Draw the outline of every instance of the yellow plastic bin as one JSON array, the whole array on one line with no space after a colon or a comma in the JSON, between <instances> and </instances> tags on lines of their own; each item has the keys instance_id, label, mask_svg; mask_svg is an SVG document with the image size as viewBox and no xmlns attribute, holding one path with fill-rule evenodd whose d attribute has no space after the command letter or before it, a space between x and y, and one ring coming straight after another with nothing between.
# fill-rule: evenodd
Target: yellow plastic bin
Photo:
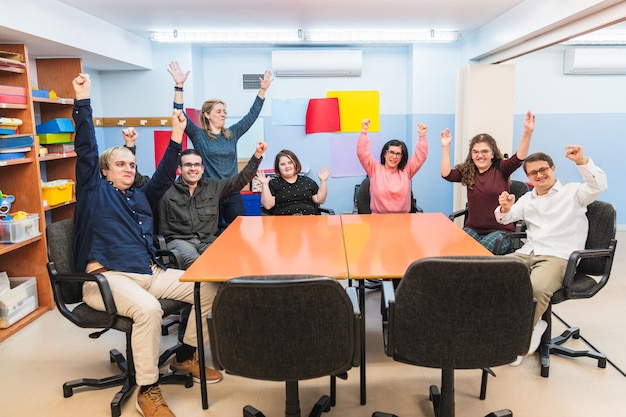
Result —
<instances>
[{"instance_id":1,"label":"yellow plastic bin","mask_svg":"<svg viewBox=\"0 0 626 417\"><path fill-rule=\"evenodd\" d=\"M42 183L42 193L44 202L44 206L52 206L71 201L73 197L73 189L74 181L62 179Z\"/></svg>"}]
</instances>

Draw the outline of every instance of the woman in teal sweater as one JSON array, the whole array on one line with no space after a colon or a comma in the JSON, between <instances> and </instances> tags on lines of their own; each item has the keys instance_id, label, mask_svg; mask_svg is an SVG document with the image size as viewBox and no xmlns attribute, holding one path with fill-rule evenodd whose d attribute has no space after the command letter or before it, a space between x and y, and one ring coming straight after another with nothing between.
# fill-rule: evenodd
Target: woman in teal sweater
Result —
<instances>
[{"instance_id":1,"label":"woman in teal sweater","mask_svg":"<svg viewBox=\"0 0 626 417\"><path fill-rule=\"evenodd\" d=\"M234 176L238 174L237 153L237 143L240 137L246 133L258 118L264 103L265 93L273 81L271 71L265 71L264 76L260 80L260 88L248 113L238 122L227 128L225 124L227 115L225 102L215 98L209 99L204 102L201 109L200 126L193 123L186 113L187 125L185 132L191 141L194 147L201 155L205 169L204 176L215 179L221 179ZM220 200L220 218L228 224L238 216L245 215L245 207L239 191L227 195ZM169 66L168 71L171 75L175 83L174 108L183 110L183 86L191 71L183 72L177 61L172 61Z\"/></svg>"}]
</instances>

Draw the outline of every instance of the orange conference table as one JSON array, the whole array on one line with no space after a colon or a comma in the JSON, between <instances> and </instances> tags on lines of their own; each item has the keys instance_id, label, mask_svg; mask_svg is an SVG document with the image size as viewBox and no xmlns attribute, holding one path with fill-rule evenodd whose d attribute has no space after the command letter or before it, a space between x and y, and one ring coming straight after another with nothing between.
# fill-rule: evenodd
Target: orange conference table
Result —
<instances>
[{"instance_id":1,"label":"orange conference table","mask_svg":"<svg viewBox=\"0 0 626 417\"><path fill-rule=\"evenodd\" d=\"M195 282L194 291L195 305L200 305L200 281L221 282L237 276L262 275L303 274L326 276L337 279L347 279L348 275L340 216L245 216L236 218L218 238L181 276L180 280ZM195 309L198 337L198 357L201 370L205 365L202 331L203 318L199 309ZM204 373L201 373L201 392L203 409L208 409L207 390Z\"/></svg>"},{"instance_id":2,"label":"orange conference table","mask_svg":"<svg viewBox=\"0 0 626 417\"><path fill-rule=\"evenodd\" d=\"M487 256L492 254L441 213L418 213L414 214L347 215L337 216L249 216L237 218L182 276L181 281L195 281L196 305L199 305L199 285L201 281L222 282L233 277L249 275L300 274L323 275L338 279L359 279L359 297L362 315L364 312L364 289L363 280L369 278L401 278L409 265L414 261L422 258L436 256ZM362 343L361 372L361 404L365 404L365 343ZM205 382L201 381L203 409L208 408ZM204 349L199 349L200 366L204 366ZM198 325L198 342L202 343L202 326ZM203 321L200 311L196 309L196 319L199 324Z\"/></svg>"}]
</instances>

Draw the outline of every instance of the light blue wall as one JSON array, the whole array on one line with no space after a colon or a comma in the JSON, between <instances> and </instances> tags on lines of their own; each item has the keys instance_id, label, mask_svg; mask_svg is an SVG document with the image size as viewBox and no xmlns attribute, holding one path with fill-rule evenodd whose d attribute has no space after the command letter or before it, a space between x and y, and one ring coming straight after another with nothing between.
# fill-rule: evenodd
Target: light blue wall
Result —
<instances>
[{"instance_id":1,"label":"light blue wall","mask_svg":"<svg viewBox=\"0 0 626 417\"><path fill-rule=\"evenodd\" d=\"M415 127L419 121L429 125L429 155L425 164L413 179L413 190L418 202L425 210L449 213L452 209L452 187L438 175L441 153L438 134L448 126L454 133L458 69L465 65L457 47L449 46L375 47L363 49L363 75L355 78L277 78L269 91L262 113L265 139L270 145L266 158L270 166L275 152L285 147L294 150L313 173L329 163L329 134L305 135L303 126L273 126L271 99L324 97L327 90L380 90L381 134L384 140L396 138L405 140L410 149L414 148L416 138ZM557 176L563 182L580 181L577 171L563 155L564 145L572 143L580 144L609 177L610 190L600 198L615 204L618 214L618 224L626 226L626 201L621 197L618 179L626 174L624 165L616 160L626 152L626 103L619 91L626 91L626 76L574 76L562 74L562 50L551 48L508 62L516 65L514 148L518 145L524 112L531 110L538 116L530 152L542 150L552 155L557 166ZM166 71L170 59L180 61L182 67L193 71L185 86L185 104L197 109L206 98L219 97L227 102L230 117L236 119L247 113L256 93L241 90L241 73L261 73L271 66L271 49L233 48L203 49L177 46L155 45L153 71L102 72L91 75L97 81L94 93L94 115L98 117L157 117L170 115L173 93L171 76ZM351 211L353 188L363 177L332 178L329 183L329 194L326 205L340 212ZM140 128L138 165L145 174L153 173L152 128ZM102 145L110 146L122 143L120 128L108 128L97 131ZM519 170L513 177L525 179Z\"/></svg>"}]
</instances>

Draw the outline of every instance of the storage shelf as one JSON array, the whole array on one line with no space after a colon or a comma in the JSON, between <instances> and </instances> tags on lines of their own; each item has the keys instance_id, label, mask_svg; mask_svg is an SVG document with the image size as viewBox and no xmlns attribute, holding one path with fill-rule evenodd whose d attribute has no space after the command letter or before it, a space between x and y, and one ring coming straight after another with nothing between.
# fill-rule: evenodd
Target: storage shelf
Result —
<instances>
[{"instance_id":1,"label":"storage shelf","mask_svg":"<svg viewBox=\"0 0 626 417\"><path fill-rule=\"evenodd\" d=\"M26 164L33 162L33 158L25 157L26 158L21 158L8 160L4 160L0 161L0 167L3 166L8 166Z\"/></svg>"},{"instance_id":2,"label":"storage shelf","mask_svg":"<svg viewBox=\"0 0 626 417\"><path fill-rule=\"evenodd\" d=\"M53 99L41 97L32 97L32 102L45 103L63 105L72 105L74 104L74 100L70 98L61 98Z\"/></svg>"},{"instance_id":3,"label":"storage shelf","mask_svg":"<svg viewBox=\"0 0 626 417\"><path fill-rule=\"evenodd\" d=\"M50 307L43 306L39 306L38 308L20 320L9 327L5 329L0 329L0 343L7 339L11 335L23 328L42 315L50 310Z\"/></svg>"},{"instance_id":4,"label":"storage shelf","mask_svg":"<svg viewBox=\"0 0 626 417\"><path fill-rule=\"evenodd\" d=\"M53 161L71 158L76 158L76 153L73 153L69 154L49 154L44 156L40 156L39 160L40 162Z\"/></svg>"},{"instance_id":5,"label":"storage shelf","mask_svg":"<svg viewBox=\"0 0 626 417\"><path fill-rule=\"evenodd\" d=\"M50 206L44 206L44 211L48 211L53 210L57 208L64 207L73 204L75 204L76 201L75 196L72 199L72 200L54 205Z\"/></svg>"},{"instance_id":6,"label":"storage shelf","mask_svg":"<svg viewBox=\"0 0 626 417\"><path fill-rule=\"evenodd\" d=\"M42 235L41 233L38 235L33 237L17 243L5 244L7 243L0 243L0 255L11 252L18 249L26 246L30 244L38 241L42 239Z\"/></svg>"}]
</instances>

